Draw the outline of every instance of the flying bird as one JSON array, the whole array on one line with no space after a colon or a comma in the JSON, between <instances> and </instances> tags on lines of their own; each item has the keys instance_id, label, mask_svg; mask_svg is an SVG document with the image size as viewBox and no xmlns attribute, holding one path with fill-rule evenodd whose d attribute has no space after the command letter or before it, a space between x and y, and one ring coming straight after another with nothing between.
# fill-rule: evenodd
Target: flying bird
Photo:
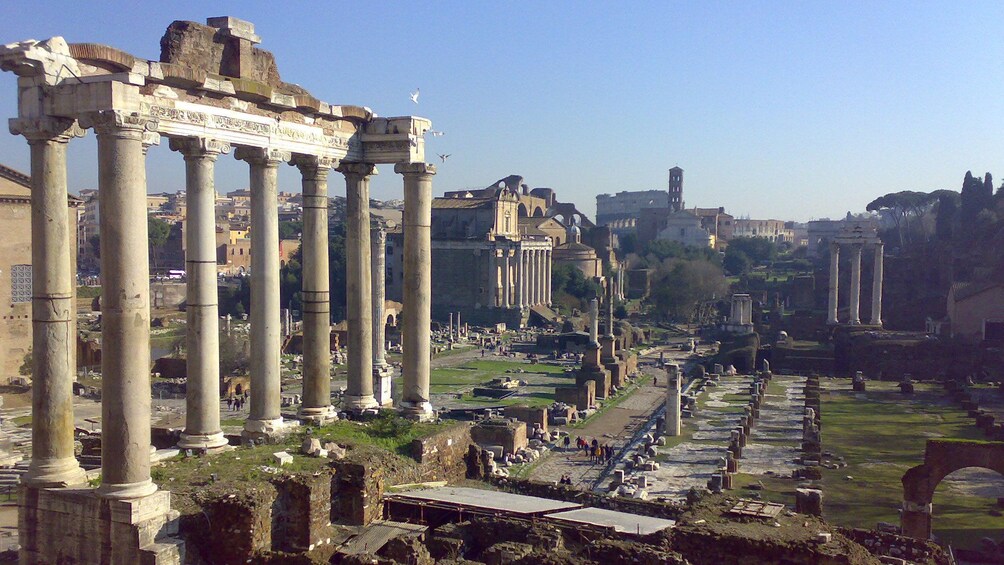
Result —
<instances>
[{"instance_id":1,"label":"flying bird","mask_svg":"<svg viewBox=\"0 0 1004 565\"><path fill-rule=\"evenodd\" d=\"M420 93L420 89L418 88L417 87L415 91L410 93L410 99L416 104L418 104L418 100Z\"/></svg>"},{"instance_id":2,"label":"flying bird","mask_svg":"<svg viewBox=\"0 0 1004 565\"><path fill-rule=\"evenodd\" d=\"M451 155L452 154L438 154L438 155L444 164L447 160Z\"/></svg>"},{"instance_id":3,"label":"flying bird","mask_svg":"<svg viewBox=\"0 0 1004 565\"><path fill-rule=\"evenodd\" d=\"M432 135L434 137L440 137L446 134L444 133L446 132L433 130L428 130L427 129L426 134Z\"/></svg>"}]
</instances>

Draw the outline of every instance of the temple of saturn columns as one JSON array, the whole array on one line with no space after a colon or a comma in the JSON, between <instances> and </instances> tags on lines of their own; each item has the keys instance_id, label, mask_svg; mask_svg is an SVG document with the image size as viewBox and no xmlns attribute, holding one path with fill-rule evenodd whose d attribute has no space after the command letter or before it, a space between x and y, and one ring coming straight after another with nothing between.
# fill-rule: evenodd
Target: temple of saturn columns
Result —
<instances>
[{"instance_id":1,"label":"temple of saturn columns","mask_svg":"<svg viewBox=\"0 0 1004 565\"><path fill-rule=\"evenodd\" d=\"M829 291L827 315L827 323L832 325L839 324L839 263L841 247L848 247L850 251L850 261L851 265L849 299L849 314L846 323L852 325L861 325L860 310L861 276L861 264L862 252L865 247L871 247L874 254L871 317L869 325L881 326L884 245L874 232L868 233L860 227L839 234L830 244L830 258Z\"/></svg>"},{"instance_id":2,"label":"temple of saturn columns","mask_svg":"<svg viewBox=\"0 0 1004 565\"><path fill-rule=\"evenodd\" d=\"M393 164L404 185L403 391L400 409L407 417L429 418L431 181L436 169L424 163L424 135L432 122L415 116L381 118L365 107L325 104L297 85L281 82L273 55L254 46L260 41L251 23L223 16L206 23L173 22L161 42L160 61L149 61L101 44L67 43L62 37L10 44L0 48L0 68L17 74L18 116L10 121L10 132L26 137L31 155L33 263L33 454L20 497L21 562L178 563L178 545L161 528L170 518L170 496L150 480L150 314L145 155L165 137L185 161L188 202L187 253L188 387L182 447L210 451L226 445L220 428L218 315L214 239L214 162L229 152L248 165L251 196L251 403L244 434L259 440L282 432L285 424L280 414L280 325L277 172L283 162L297 167L302 177L304 345L302 419L319 422L333 417L330 389L327 197L330 171L344 175L347 194L347 258L349 345L347 410L363 412L388 400L386 390L375 396L373 374L386 375L382 351L382 295L373 273L369 211L369 180L379 164ZM66 145L90 128L96 133L100 215L102 296L102 485L90 489L74 456L72 384L75 370L75 279L67 221Z\"/></svg>"}]
</instances>

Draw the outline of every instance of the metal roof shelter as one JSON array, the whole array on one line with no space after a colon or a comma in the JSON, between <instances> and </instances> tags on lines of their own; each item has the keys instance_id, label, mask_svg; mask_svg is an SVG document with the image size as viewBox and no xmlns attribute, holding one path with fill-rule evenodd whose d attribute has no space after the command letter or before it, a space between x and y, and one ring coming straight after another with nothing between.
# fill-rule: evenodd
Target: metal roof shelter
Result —
<instances>
[{"instance_id":1,"label":"metal roof shelter","mask_svg":"<svg viewBox=\"0 0 1004 565\"><path fill-rule=\"evenodd\" d=\"M554 512L582 508L580 504L558 501L544 498L521 495L503 492L461 487L440 487L399 493L384 497L387 501L417 504L428 507L461 509L465 511L480 511L490 513L506 513L518 517L539 516Z\"/></svg>"},{"instance_id":2,"label":"metal roof shelter","mask_svg":"<svg viewBox=\"0 0 1004 565\"><path fill-rule=\"evenodd\" d=\"M674 526L676 522L671 520L621 512L592 507L585 507L577 509L549 514L545 516L545 520L589 527L598 527L602 529L608 529L618 533L645 535L655 533Z\"/></svg>"}]
</instances>

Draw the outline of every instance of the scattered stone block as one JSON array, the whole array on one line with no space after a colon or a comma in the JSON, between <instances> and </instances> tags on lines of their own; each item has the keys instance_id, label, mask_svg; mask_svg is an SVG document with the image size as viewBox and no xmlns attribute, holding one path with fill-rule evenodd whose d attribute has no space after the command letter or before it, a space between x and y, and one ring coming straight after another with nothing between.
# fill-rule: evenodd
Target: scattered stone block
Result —
<instances>
[{"instance_id":1,"label":"scattered stone block","mask_svg":"<svg viewBox=\"0 0 1004 565\"><path fill-rule=\"evenodd\" d=\"M311 437L304 440L301 446L301 453L308 455L315 455L322 449L320 441L318 438Z\"/></svg>"},{"instance_id":2,"label":"scattered stone block","mask_svg":"<svg viewBox=\"0 0 1004 565\"><path fill-rule=\"evenodd\" d=\"M294 461L292 455L285 451L281 451L273 453L273 457L277 463L280 467L284 465L290 464Z\"/></svg>"}]
</instances>

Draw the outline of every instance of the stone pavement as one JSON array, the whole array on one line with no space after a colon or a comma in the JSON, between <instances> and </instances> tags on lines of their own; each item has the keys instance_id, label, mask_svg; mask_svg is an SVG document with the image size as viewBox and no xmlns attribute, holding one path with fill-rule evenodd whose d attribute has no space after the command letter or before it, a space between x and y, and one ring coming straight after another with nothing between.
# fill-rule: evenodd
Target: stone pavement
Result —
<instances>
[{"instance_id":1,"label":"stone pavement","mask_svg":"<svg viewBox=\"0 0 1004 565\"><path fill-rule=\"evenodd\" d=\"M530 479L548 482L556 482L565 474L570 475L574 485L587 489L591 489L607 465L591 463L589 457L582 452L574 449L574 440L577 435L590 442L595 438L601 444L611 444L617 451L647 422L652 413L665 402L665 388L645 384L636 389L631 395L616 406L597 416L581 428L563 430L569 432L572 439L572 447L567 451L560 448L551 451L531 472ZM651 374L655 369L647 369L645 374Z\"/></svg>"},{"instance_id":2,"label":"stone pavement","mask_svg":"<svg viewBox=\"0 0 1004 565\"><path fill-rule=\"evenodd\" d=\"M706 387L699 396L703 401L692 418L685 419L683 425L690 438L674 446L658 448L656 460L661 464L658 470L629 474L628 476L646 475L648 482L648 495L653 498L684 499L689 488L705 489L709 478L722 466L730 436L749 399L749 388L753 376L722 376L717 386ZM774 376L761 409L760 418L752 429L750 437L739 463L739 472L757 475L776 474L790 476L791 471L797 467L793 462L800 452L801 416L804 410L804 377Z\"/></svg>"}]
</instances>

